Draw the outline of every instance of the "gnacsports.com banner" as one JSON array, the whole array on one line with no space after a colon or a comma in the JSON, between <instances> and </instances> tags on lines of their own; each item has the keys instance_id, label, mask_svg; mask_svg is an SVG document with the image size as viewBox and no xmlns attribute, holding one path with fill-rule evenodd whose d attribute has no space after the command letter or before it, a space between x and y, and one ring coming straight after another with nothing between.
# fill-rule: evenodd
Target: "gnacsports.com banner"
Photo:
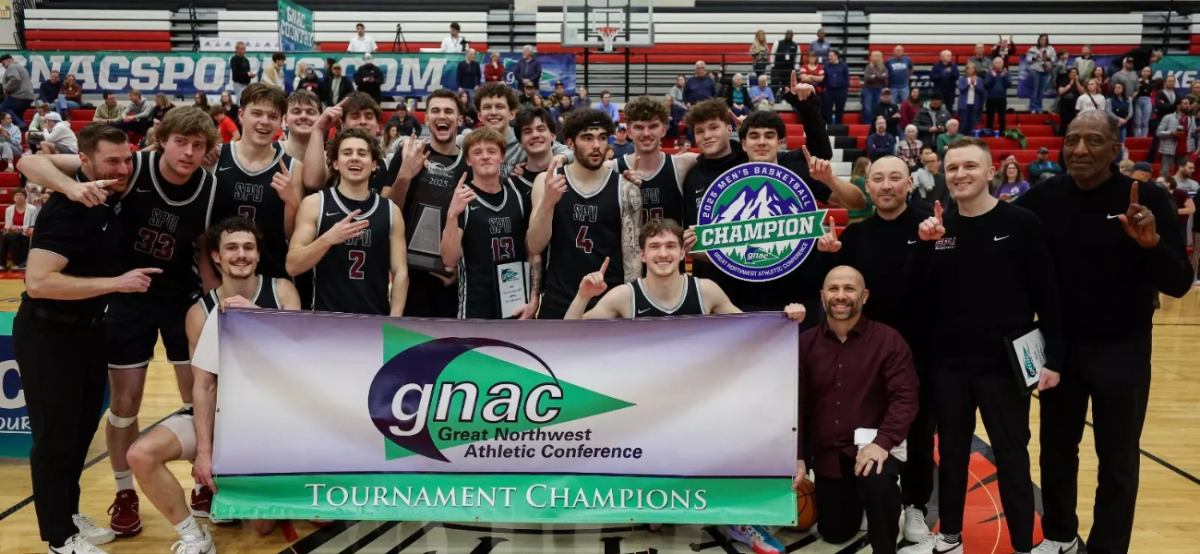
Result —
<instances>
[{"instance_id":1,"label":"gnacsports.com banner","mask_svg":"<svg viewBox=\"0 0 1200 554\"><path fill-rule=\"evenodd\" d=\"M132 87L146 94L164 93L170 96L178 95L189 96L199 92L217 95L226 90L231 90L229 76L229 53L156 52L150 53L114 52L53 52L13 51L15 62L25 64L35 89L48 79L52 70L74 75L86 94L99 94L105 91L122 93ZM381 93L385 96L423 96L439 88L457 89L457 63L465 59L464 54L391 54L377 53L373 61L385 75ZM326 58L331 58L340 63L346 76L353 78L355 68L364 64L361 54L345 53L308 52L304 53L289 53L285 65L285 82L290 90L298 63L303 63L317 70L318 76L323 75ZM247 55L253 72L260 74L264 65L271 63L271 53L252 53Z\"/></svg>"},{"instance_id":2,"label":"gnacsports.com banner","mask_svg":"<svg viewBox=\"0 0 1200 554\"><path fill-rule=\"evenodd\" d=\"M798 364L798 327L778 314L650 320L481 322L443 321L231 310L221 317L218 407L214 445L215 515L222 518L597 523L794 524L797 506L790 485L795 471Z\"/></svg>"}]
</instances>

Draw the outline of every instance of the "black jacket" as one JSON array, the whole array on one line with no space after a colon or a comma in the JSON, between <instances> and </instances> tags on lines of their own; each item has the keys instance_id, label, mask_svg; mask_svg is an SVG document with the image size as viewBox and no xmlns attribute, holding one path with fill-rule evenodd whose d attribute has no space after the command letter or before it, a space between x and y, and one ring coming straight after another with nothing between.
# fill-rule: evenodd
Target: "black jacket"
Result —
<instances>
[{"instance_id":1,"label":"black jacket","mask_svg":"<svg viewBox=\"0 0 1200 554\"><path fill-rule=\"evenodd\" d=\"M358 91L368 94L378 103L382 102L381 88L383 83L383 75L381 70L373 63L368 63L357 68L354 77L354 83ZM368 77L373 78L372 82L364 81Z\"/></svg>"},{"instance_id":2,"label":"black jacket","mask_svg":"<svg viewBox=\"0 0 1200 554\"><path fill-rule=\"evenodd\" d=\"M334 80L333 76L328 76L321 81L321 85L318 91L318 95L323 103L327 106L334 106L355 90L353 82L348 78L344 76L336 78L340 83L337 98L333 97L332 80Z\"/></svg>"},{"instance_id":3,"label":"black jacket","mask_svg":"<svg viewBox=\"0 0 1200 554\"><path fill-rule=\"evenodd\" d=\"M249 73L251 70L251 66L247 57L235 55L230 60L231 78L232 82L243 85L249 85L251 80Z\"/></svg>"},{"instance_id":4,"label":"black jacket","mask_svg":"<svg viewBox=\"0 0 1200 554\"><path fill-rule=\"evenodd\" d=\"M898 129L899 119L892 117L899 112L899 106L892 102L885 104L881 102L874 105L871 110L872 118L884 115L887 126L887 133L899 137ZM863 122L868 125L870 130L874 128L874 121L869 122Z\"/></svg>"}]
</instances>

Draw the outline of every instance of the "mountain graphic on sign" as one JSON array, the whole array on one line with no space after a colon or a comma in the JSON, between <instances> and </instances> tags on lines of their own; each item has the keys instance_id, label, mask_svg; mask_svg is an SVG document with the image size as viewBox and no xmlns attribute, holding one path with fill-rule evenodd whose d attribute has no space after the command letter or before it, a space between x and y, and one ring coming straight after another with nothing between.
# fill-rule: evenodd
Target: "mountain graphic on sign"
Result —
<instances>
[{"instance_id":1,"label":"mountain graphic on sign","mask_svg":"<svg viewBox=\"0 0 1200 554\"><path fill-rule=\"evenodd\" d=\"M800 206L793 198L785 199L780 196L769 181L764 181L756 192L751 185L743 187L737 197L722 209L715 223L724 223L796 214L800 214Z\"/></svg>"}]
</instances>

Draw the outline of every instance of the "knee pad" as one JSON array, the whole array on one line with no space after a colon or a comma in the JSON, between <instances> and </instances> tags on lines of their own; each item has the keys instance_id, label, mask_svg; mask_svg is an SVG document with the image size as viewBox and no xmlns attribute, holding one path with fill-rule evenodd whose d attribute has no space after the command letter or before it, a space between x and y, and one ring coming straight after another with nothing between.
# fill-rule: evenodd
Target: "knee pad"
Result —
<instances>
[{"instance_id":1,"label":"knee pad","mask_svg":"<svg viewBox=\"0 0 1200 554\"><path fill-rule=\"evenodd\" d=\"M113 427L121 429L128 428L137 422L137 413L129 417L120 417L110 410L108 414L108 421Z\"/></svg>"}]
</instances>

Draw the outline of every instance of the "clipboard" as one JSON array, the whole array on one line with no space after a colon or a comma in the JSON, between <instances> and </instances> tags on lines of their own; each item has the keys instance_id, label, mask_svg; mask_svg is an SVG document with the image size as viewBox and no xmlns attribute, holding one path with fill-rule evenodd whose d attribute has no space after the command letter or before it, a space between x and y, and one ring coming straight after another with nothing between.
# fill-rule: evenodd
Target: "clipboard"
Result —
<instances>
[{"instance_id":1,"label":"clipboard","mask_svg":"<svg viewBox=\"0 0 1200 554\"><path fill-rule=\"evenodd\" d=\"M1046 364L1045 339L1040 329L1035 326L1026 331L1009 336L1004 339L1011 366L1018 385L1024 394L1029 394L1038 387L1040 381L1042 369Z\"/></svg>"}]
</instances>

